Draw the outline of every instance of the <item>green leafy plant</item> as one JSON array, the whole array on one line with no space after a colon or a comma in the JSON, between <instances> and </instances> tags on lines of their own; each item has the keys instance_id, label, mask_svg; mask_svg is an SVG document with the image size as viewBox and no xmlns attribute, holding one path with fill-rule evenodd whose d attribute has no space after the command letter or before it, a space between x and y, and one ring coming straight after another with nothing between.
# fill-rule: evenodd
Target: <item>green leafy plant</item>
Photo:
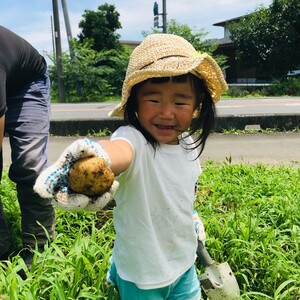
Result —
<instances>
[{"instance_id":1,"label":"green leafy plant","mask_svg":"<svg viewBox=\"0 0 300 300\"><path fill-rule=\"evenodd\" d=\"M300 201L299 193L300 183L300 169L282 166L270 167L262 164L254 165L234 165L229 161L221 165L211 162L206 164L203 173L200 177L199 195L196 208L204 220L208 236L207 247L217 262L228 261L236 274L242 293L242 299L297 299L300 295L300 257L299 253L300 239L300 213L299 209Z\"/></svg>"},{"instance_id":2,"label":"green leafy plant","mask_svg":"<svg viewBox=\"0 0 300 300\"><path fill-rule=\"evenodd\" d=\"M97 132L96 132L93 130L89 130L88 135L88 136L97 137L106 137L111 135L113 133L107 128L101 130Z\"/></svg>"},{"instance_id":3,"label":"green leafy plant","mask_svg":"<svg viewBox=\"0 0 300 300\"><path fill-rule=\"evenodd\" d=\"M267 96L282 96L286 95L291 96L299 96L300 94L300 78L289 78L279 81L275 81L269 86L264 88L263 93Z\"/></svg>"},{"instance_id":4,"label":"green leafy plant","mask_svg":"<svg viewBox=\"0 0 300 300\"><path fill-rule=\"evenodd\" d=\"M300 296L300 199L299 195L300 185L300 168L281 165L273 166L262 164L233 164L230 157L223 163L208 161L203 164L203 172L199 178L199 186L195 207L205 224L207 235L206 247L216 262L228 262L236 275L241 291L241 299L256 300L274 299L279 300L297 300ZM0 262L0 295L4 299L93 299L113 300L118 297L112 286L106 282L106 274L115 236L112 217L113 202L107 209L97 213L79 212L65 212L57 209L56 235L52 243L48 245L43 253L36 252L31 270L28 270L18 254L9 261ZM5 203L5 211L11 215L10 226L14 226L13 219L19 218L14 187L7 178L8 173L4 172L1 195L2 199ZM20 276L20 271L24 271L27 277L24 281ZM14 234L20 235L17 229Z\"/></svg>"}]
</instances>

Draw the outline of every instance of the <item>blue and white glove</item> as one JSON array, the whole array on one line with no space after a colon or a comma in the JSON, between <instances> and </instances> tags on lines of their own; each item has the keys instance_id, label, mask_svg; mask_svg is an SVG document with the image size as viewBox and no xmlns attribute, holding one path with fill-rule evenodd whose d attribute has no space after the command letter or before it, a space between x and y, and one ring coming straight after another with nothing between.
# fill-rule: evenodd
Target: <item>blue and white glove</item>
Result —
<instances>
[{"instance_id":1,"label":"blue and white glove","mask_svg":"<svg viewBox=\"0 0 300 300\"><path fill-rule=\"evenodd\" d=\"M55 205L60 208L65 210L72 211L84 210L95 211L102 209L112 198L118 187L118 182L115 180L109 191L98 197L91 197L81 194L74 193L69 187L68 179L69 177L69 172L74 163L78 160L87 157L93 156L102 157L110 167L111 163L108 155L101 145L101 144L88 139L79 139L66 148L59 158L54 164L43 171L36 180L34 187L34 191L39 194L42 198L53 199Z\"/></svg>"}]
</instances>

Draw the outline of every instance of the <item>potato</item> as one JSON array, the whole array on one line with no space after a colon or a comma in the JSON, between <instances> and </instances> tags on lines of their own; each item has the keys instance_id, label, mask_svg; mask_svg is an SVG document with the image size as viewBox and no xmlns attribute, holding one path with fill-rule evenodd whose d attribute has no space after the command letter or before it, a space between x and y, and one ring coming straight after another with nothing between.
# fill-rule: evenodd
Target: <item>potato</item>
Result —
<instances>
[{"instance_id":1,"label":"potato","mask_svg":"<svg viewBox=\"0 0 300 300\"><path fill-rule=\"evenodd\" d=\"M79 160L74 163L70 170L69 175L69 185L74 192L87 195L88 196L99 196L103 194L109 190L114 181L114 175L111 169L107 165L104 159L100 157L88 157Z\"/></svg>"}]
</instances>

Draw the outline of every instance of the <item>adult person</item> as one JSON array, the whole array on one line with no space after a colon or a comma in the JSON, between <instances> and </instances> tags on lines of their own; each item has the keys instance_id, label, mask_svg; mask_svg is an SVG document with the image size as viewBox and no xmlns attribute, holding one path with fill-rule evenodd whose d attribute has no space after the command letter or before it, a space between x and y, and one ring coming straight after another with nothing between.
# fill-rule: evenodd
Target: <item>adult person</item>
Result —
<instances>
[{"instance_id":1,"label":"adult person","mask_svg":"<svg viewBox=\"0 0 300 300\"><path fill-rule=\"evenodd\" d=\"M8 174L10 179L15 182L21 215L22 239L24 251L22 251L25 262L30 266L32 259L32 250L37 246L41 252L49 237L52 238L55 219L55 212L50 200L41 199L33 190L33 185L40 172L48 166L48 150L50 119L50 82L47 71L47 64L45 60L32 45L22 38L3 26L0 26L0 144L1 148L0 171L1 179L3 170L2 147L4 133L8 134L11 150L11 163ZM6 259L12 250L12 239L4 212L2 202L0 198L0 259Z\"/></svg>"}]
</instances>

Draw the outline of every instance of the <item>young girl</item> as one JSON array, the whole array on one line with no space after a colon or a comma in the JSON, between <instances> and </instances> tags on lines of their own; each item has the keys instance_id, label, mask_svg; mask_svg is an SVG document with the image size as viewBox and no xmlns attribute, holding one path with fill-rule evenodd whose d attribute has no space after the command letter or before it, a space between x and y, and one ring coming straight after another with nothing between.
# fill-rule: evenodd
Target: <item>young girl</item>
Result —
<instances>
[{"instance_id":1,"label":"young girl","mask_svg":"<svg viewBox=\"0 0 300 300\"><path fill-rule=\"evenodd\" d=\"M148 36L132 53L122 91L122 102L112 111L111 116L123 116L128 125L116 130L109 141L103 140L96 144L85 140L89 148L99 148L100 143L105 150L103 155L109 163L120 185L114 195L116 205L113 215L116 234L108 280L118 288L121 299L131 300L180 299L201 299L200 288L194 265L197 242L193 218L193 206L198 177L201 171L198 158L204 148L206 140L213 127L214 119L214 102L218 101L221 94L227 87L219 66L209 55L196 52L192 45L181 37L169 34L154 34ZM64 181L56 176L58 167L66 169L64 177L69 173L63 158L59 165L48 171L47 176L38 181L36 191L42 194L40 187L44 186L52 197L57 189L57 183ZM78 150L72 150L72 161L78 159ZM46 180L50 177L52 181Z\"/></svg>"}]
</instances>

